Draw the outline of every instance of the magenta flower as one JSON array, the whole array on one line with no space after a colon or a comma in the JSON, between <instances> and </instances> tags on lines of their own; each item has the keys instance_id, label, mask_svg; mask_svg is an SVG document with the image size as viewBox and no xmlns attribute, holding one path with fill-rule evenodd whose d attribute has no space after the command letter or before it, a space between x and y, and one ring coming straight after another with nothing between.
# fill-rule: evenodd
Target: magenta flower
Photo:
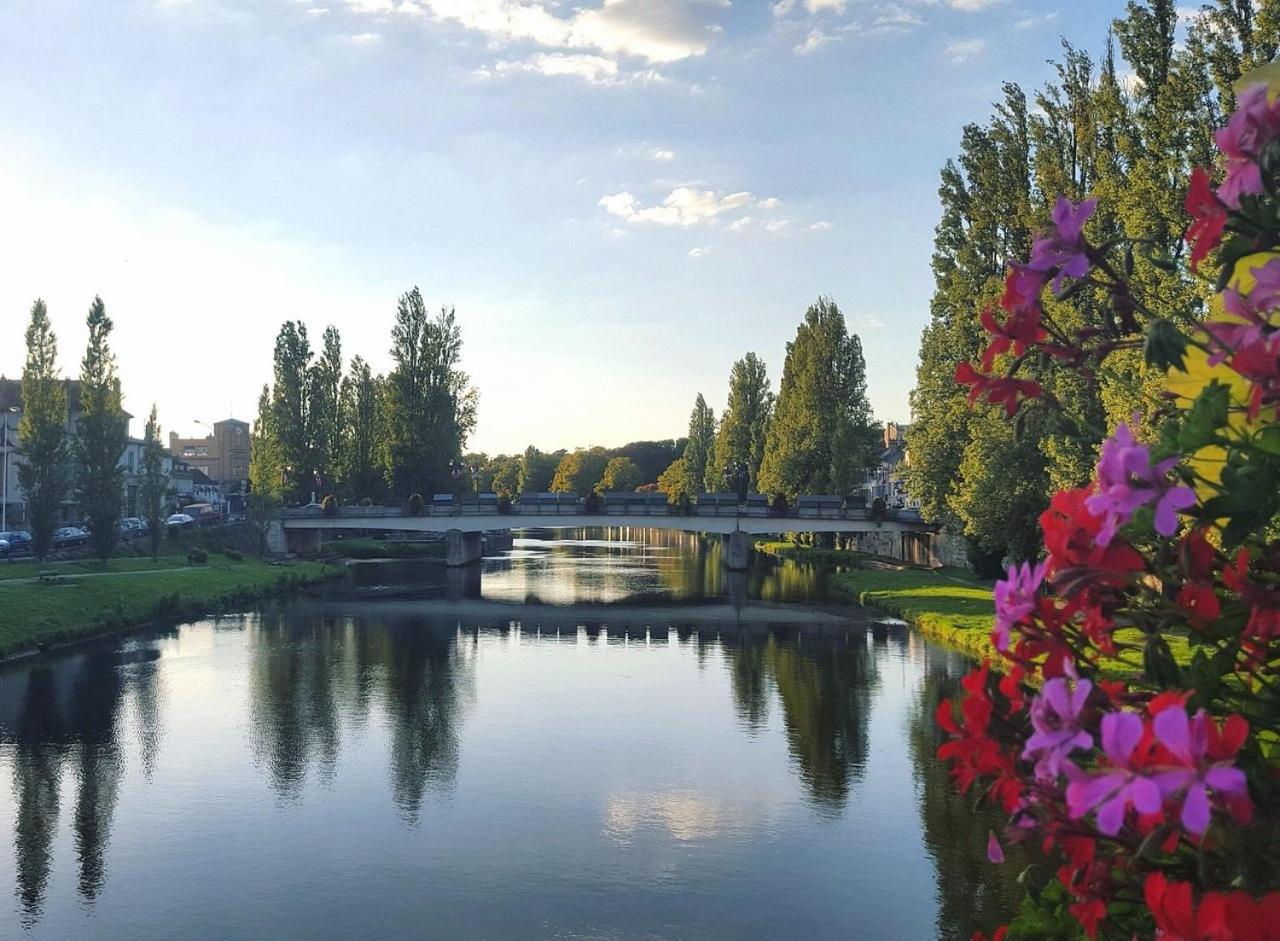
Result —
<instances>
[{"instance_id":1,"label":"magenta flower","mask_svg":"<svg viewBox=\"0 0 1280 941\"><path fill-rule=\"evenodd\" d=\"M1097 466L1097 491L1087 499L1085 504L1091 515L1105 519L1096 537L1097 545L1105 547L1110 543L1119 527L1127 523L1136 509L1147 504L1155 503L1155 530L1163 536L1172 536L1177 530L1177 515L1179 511L1195 504L1195 493L1190 487L1173 485L1167 478L1168 472L1178 463L1178 456L1168 458L1152 466L1149 448L1136 442L1127 424L1121 423L1110 438L1103 442L1101 457Z\"/></svg>"},{"instance_id":2,"label":"magenta flower","mask_svg":"<svg viewBox=\"0 0 1280 941\"><path fill-rule=\"evenodd\" d=\"M1215 132L1215 140L1228 159L1226 176L1216 195L1231 209L1239 209L1242 195L1263 193L1263 188L1257 159L1265 145L1272 139L1280 135L1280 117L1275 106L1267 101L1267 89L1265 85L1254 85L1240 94L1237 109L1225 126Z\"/></svg>"},{"instance_id":3,"label":"magenta flower","mask_svg":"<svg viewBox=\"0 0 1280 941\"><path fill-rule=\"evenodd\" d=\"M1182 793L1181 821L1187 832L1200 835L1208 828L1210 821L1209 789L1224 799L1242 799L1248 797L1245 775L1229 761L1207 761L1208 739L1208 718L1202 708L1190 720L1182 706L1163 710L1153 719L1153 728L1157 740L1178 764L1156 774L1154 780L1163 798L1168 799Z\"/></svg>"},{"instance_id":4,"label":"magenta flower","mask_svg":"<svg viewBox=\"0 0 1280 941\"><path fill-rule=\"evenodd\" d=\"M987 847L987 857L990 862L997 865L1003 863L1005 858L1002 847L1000 845L994 832L989 830L989 837Z\"/></svg>"},{"instance_id":5,"label":"magenta flower","mask_svg":"<svg viewBox=\"0 0 1280 941\"><path fill-rule=\"evenodd\" d=\"M1093 774L1083 772L1068 762L1066 768L1070 781L1066 794L1069 813L1072 819L1078 819L1096 808L1098 830L1107 836L1115 835L1123 825L1127 811L1131 807L1144 814L1154 813L1162 809L1161 791L1153 781L1133 771L1129 766L1133 753L1143 736L1143 721L1138 715L1131 713L1110 713L1102 718L1101 728L1102 748L1112 767Z\"/></svg>"},{"instance_id":6,"label":"magenta flower","mask_svg":"<svg viewBox=\"0 0 1280 941\"><path fill-rule=\"evenodd\" d=\"M995 607L995 625L992 636L998 650L1005 651L1008 647L1012 626L1034 611L1036 607L1036 593L1044 578L1046 567L1045 563L1041 563L1032 568L1029 562L1024 562L1021 567L1009 566L1006 579L997 582L994 589Z\"/></svg>"},{"instance_id":7,"label":"magenta flower","mask_svg":"<svg viewBox=\"0 0 1280 941\"><path fill-rule=\"evenodd\" d=\"M1210 366L1220 364L1234 352L1244 349L1261 339L1273 325L1271 316L1280 306L1280 259L1275 259L1250 271L1256 283L1246 296L1233 289L1227 289L1222 294L1224 310L1241 322L1213 321L1204 323L1203 328L1210 338L1213 351L1207 361Z\"/></svg>"},{"instance_id":8,"label":"magenta flower","mask_svg":"<svg viewBox=\"0 0 1280 941\"><path fill-rule=\"evenodd\" d=\"M1059 291L1063 277L1081 278L1087 273L1090 266L1085 250L1083 235L1084 224L1096 207L1097 199L1087 199L1075 205L1061 195L1056 202L1052 214L1054 229L1053 233L1034 242L1030 261L1026 267L1031 271L1046 272L1057 267L1058 272L1053 282L1053 291Z\"/></svg>"},{"instance_id":9,"label":"magenta flower","mask_svg":"<svg viewBox=\"0 0 1280 941\"><path fill-rule=\"evenodd\" d=\"M1092 748L1093 737L1083 729L1080 715L1094 686L1088 679L1078 681L1073 692L1066 678L1056 677L1046 682L1042 694L1032 701L1030 712L1034 733L1026 742L1021 756L1025 759L1036 759L1036 778L1045 781L1055 780L1061 772L1063 764L1073 750Z\"/></svg>"}]
</instances>

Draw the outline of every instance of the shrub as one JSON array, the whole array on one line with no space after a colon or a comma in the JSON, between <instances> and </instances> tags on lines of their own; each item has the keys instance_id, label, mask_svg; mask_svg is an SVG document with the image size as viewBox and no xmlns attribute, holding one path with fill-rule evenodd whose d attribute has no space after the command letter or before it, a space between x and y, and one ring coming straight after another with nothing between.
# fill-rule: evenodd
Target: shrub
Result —
<instances>
[{"instance_id":1,"label":"shrub","mask_svg":"<svg viewBox=\"0 0 1280 941\"><path fill-rule=\"evenodd\" d=\"M583 500L583 511L590 516L599 513L601 508L601 502L599 494L594 491L590 491Z\"/></svg>"},{"instance_id":2,"label":"shrub","mask_svg":"<svg viewBox=\"0 0 1280 941\"><path fill-rule=\"evenodd\" d=\"M504 490L498 494L497 508L499 514L505 515L511 513L512 509L512 498L510 492Z\"/></svg>"},{"instance_id":3,"label":"shrub","mask_svg":"<svg viewBox=\"0 0 1280 941\"><path fill-rule=\"evenodd\" d=\"M872 520L878 523L882 522L887 518L888 512L887 504L884 499L880 497L875 497L872 502L870 509L870 516Z\"/></svg>"},{"instance_id":4,"label":"shrub","mask_svg":"<svg viewBox=\"0 0 1280 941\"><path fill-rule=\"evenodd\" d=\"M770 509L774 515L785 516L789 513L789 502L785 493L777 493L772 498L770 505Z\"/></svg>"},{"instance_id":5,"label":"shrub","mask_svg":"<svg viewBox=\"0 0 1280 941\"><path fill-rule=\"evenodd\" d=\"M372 507L373 503L372 499L366 496L366 497L361 498L358 505L362 507Z\"/></svg>"},{"instance_id":6,"label":"shrub","mask_svg":"<svg viewBox=\"0 0 1280 941\"><path fill-rule=\"evenodd\" d=\"M415 517L423 516L425 502L420 494L414 493L409 498L407 504L407 511L408 515Z\"/></svg>"},{"instance_id":7,"label":"shrub","mask_svg":"<svg viewBox=\"0 0 1280 941\"><path fill-rule=\"evenodd\" d=\"M194 546L188 549L187 554L187 558L188 564L194 565L207 563L208 559L208 554L204 549Z\"/></svg>"},{"instance_id":8,"label":"shrub","mask_svg":"<svg viewBox=\"0 0 1280 941\"><path fill-rule=\"evenodd\" d=\"M330 494L325 496L322 502L322 515L328 517L333 517L337 515L338 511L338 502L335 495Z\"/></svg>"},{"instance_id":9,"label":"shrub","mask_svg":"<svg viewBox=\"0 0 1280 941\"><path fill-rule=\"evenodd\" d=\"M229 561L243 561L243 555L240 551L232 549L226 549L223 554Z\"/></svg>"}]
</instances>

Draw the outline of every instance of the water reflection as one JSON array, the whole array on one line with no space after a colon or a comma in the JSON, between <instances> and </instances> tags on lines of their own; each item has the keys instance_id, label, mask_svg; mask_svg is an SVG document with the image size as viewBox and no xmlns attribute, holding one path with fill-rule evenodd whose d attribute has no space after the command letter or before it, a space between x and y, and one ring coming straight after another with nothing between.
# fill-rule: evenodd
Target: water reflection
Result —
<instances>
[{"instance_id":1,"label":"water reflection","mask_svg":"<svg viewBox=\"0 0 1280 941\"><path fill-rule=\"evenodd\" d=\"M413 936L429 918L445 935L607 935L936 937L960 940L1007 917L1017 897L1017 856L999 870L981 863L990 819L955 795L936 759L932 711L957 683L965 661L857 614L760 604L761 595L821 590L820 578L795 566L735 577L690 557L677 539L650 546L640 566L636 546L540 549L556 584L511 580L543 598L621 593L627 604L542 606L493 600L485 568L484 598L306 600L0 670L0 771L8 770L8 794L0 782L0 817L12 826L15 908L0 924L36 937L161 937L182 923L198 936L315 936L382 925L386 936ZM144 931L134 913L151 913Z\"/></svg>"}]
</instances>

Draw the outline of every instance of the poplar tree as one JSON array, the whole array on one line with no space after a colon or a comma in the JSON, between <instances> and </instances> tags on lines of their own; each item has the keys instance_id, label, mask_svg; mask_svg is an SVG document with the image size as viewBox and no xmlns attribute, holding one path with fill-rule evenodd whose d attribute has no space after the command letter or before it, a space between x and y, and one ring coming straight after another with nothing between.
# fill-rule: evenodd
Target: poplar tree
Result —
<instances>
[{"instance_id":1,"label":"poplar tree","mask_svg":"<svg viewBox=\"0 0 1280 941\"><path fill-rule=\"evenodd\" d=\"M168 481L163 469L163 450L160 438L161 431L158 420L156 407L153 403L145 429L141 466L141 481L139 491L139 502L142 517L148 525L149 542L153 559L158 559L160 547L165 534L163 510L163 503Z\"/></svg>"},{"instance_id":2,"label":"poplar tree","mask_svg":"<svg viewBox=\"0 0 1280 941\"><path fill-rule=\"evenodd\" d=\"M324 493L334 493L340 474L344 435L348 421L344 413L343 382L343 364L340 335L336 327L330 325L323 333L321 353L310 368L307 380L308 410L311 434L311 445L317 475Z\"/></svg>"},{"instance_id":3,"label":"poplar tree","mask_svg":"<svg viewBox=\"0 0 1280 941\"><path fill-rule=\"evenodd\" d=\"M529 445L521 455L519 469L518 488L520 493L536 493L549 492L550 486L557 469L561 455L543 453L533 445Z\"/></svg>"},{"instance_id":4,"label":"poplar tree","mask_svg":"<svg viewBox=\"0 0 1280 941\"><path fill-rule=\"evenodd\" d=\"M774 401L765 364L754 352L748 352L743 358L735 362L730 372L728 401L717 431L712 456L705 474L706 488L710 491L723 489L725 469L732 463L741 462L748 467L750 488L755 489L760 465L763 458L768 428L773 412Z\"/></svg>"},{"instance_id":5,"label":"poplar tree","mask_svg":"<svg viewBox=\"0 0 1280 941\"><path fill-rule=\"evenodd\" d=\"M289 320L282 325L275 342L274 357L274 383L271 389L271 432L275 439L284 477L283 499L297 503L306 502L315 484L316 469L310 392L312 353L305 324Z\"/></svg>"},{"instance_id":6,"label":"poplar tree","mask_svg":"<svg viewBox=\"0 0 1280 941\"><path fill-rule=\"evenodd\" d=\"M848 333L842 313L831 299L821 296L807 311L794 340L789 342L776 407L768 432L757 484L761 491L791 496L807 493L848 492L858 485L879 451L866 392L865 365L859 338Z\"/></svg>"},{"instance_id":7,"label":"poplar tree","mask_svg":"<svg viewBox=\"0 0 1280 941\"><path fill-rule=\"evenodd\" d=\"M392 334L391 355L395 365L386 381L386 430L388 445L388 477L395 492L402 496L414 493L426 494L451 487L450 464L460 458L475 424L477 395L466 373L460 369L462 338L453 308L443 308L434 318L428 315L420 290L416 287L399 298Z\"/></svg>"},{"instance_id":8,"label":"poplar tree","mask_svg":"<svg viewBox=\"0 0 1280 941\"><path fill-rule=\"evenodd\" d=\"M385 491L385 458L382 445L383 393L383 378L374 375L368 363L358 355L351 360L349 372L342 382L341 411L344 426L339 442L338 466L342 467L341 476L343 488L349 498L379 500Z\"/></svg>"},{"instance_id":9,"label":"poplar tree","mask_svg":"<svg viewBox=\"0 0 1280 941\"><path fill-rule=\"evenodd\" d=\"M258 530L260 555L265 555L267 530L278 512L285 490L284 477L285 471L280 440L275 428L276 413L270 388L264 384L259 399L257 416L251 430L248 509L249 517Z\"/></svg>"},{"instance_id":10,"label":"poplar tree","mask_svg":"<svg viewBox=\"0 0 1280 941\"><path fill-rule=\"evenodd\" d=\"M18 478L25 494L28 524L32 535L32 551L39 560L45 558L51 546L61 507L68 491L67 393L57 369L57 344L44 301L39 298L33 303L25 336L27 353L21 380L21 399L22 415L17 429L23 461L18 465Z\"/></svg>"},{"instance_id":11,"label":"poplar tree","mask_svg":"<svg viewBox=\"0 0 1280 941\"><path fill-rule=\"evenodd\" d=\"M686 471L695 489L706 486L708 490L715 491L722 489L719 483L705 484L708 465L713 461L716 430L714 411L707 405L701 392L698 392L690 417L688 438L683 454Z\"/></svg>"},{"instance_id":12,"label":"poplar tree","mask_svg":"<svg viewBox=\"0 0 1280 941\"><path fill-rule=\"evenodd\" d=\"M80 390L81 415L77 423L74 441L77 481L77 499L91 526L90 542L95 554L105 563L118 545L123 505L125 468L119 463L127 444L128 421L122 406L120 382L116 370L116 359L108 343L113 326L100 297L95 297L87 315L88 341L81 367Z\"/></svg>"}]
</instances>

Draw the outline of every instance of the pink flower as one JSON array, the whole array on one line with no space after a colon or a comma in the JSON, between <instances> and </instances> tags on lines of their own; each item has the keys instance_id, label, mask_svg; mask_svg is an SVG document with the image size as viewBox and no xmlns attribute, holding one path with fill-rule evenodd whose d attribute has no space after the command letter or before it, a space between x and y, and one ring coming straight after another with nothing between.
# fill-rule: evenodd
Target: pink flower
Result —
<instances>
[{"instance_id":1,"label":"pink flower","mask_svg":"<svg viewBox=\"0 0 1280 941\"><path fill-rule=\"evenodd\" d=\"M1086 247L1083 237L1083 226L1096 207L1097 199L1087 199L1075 205L1060 195L1051 214L1055 229L1053 234L1037 239L1033 245L1031 258L1027 266L1031 271L1044 272L1057 268L1058 272L1053 283L1053 291L1060 290L1062 278L1068 276L1078 279L1088 273L1090 264L1085 251Z\"/></svg>"},{"instance_id":2,"label":"pink flower","mask_svg":"<svg viewBox=\"0 0 1280 941\"><path fill-rule=\"evenodd\" d=\"M997 865L1004 862L1004 853L1000 845L994 832L989 831L989 836L987 848L987 857L990 862Z\"/></svg>"},{"instance_id":3,"label":"pink flower","mask_svg":"<svg viewBox=\"0 0 1280 941\"><path fill-rule=\"evenodd\" d=\"M1020 567L1009 565L1006 579L997 582L994 589L995 607L995 625L992 636L997 649L1002 652L1007 650L1012 626L1033 612L1036 607L1037 592L1045 576L1046 566L1042 561L1033 568L1025 561Z\"/></svg>"},{"instance_id":4,"label":"pink flower","mask_svg":"<svg viewBox=\"0 0 1280 941\"><path fill-rule=\"evenodd\" d=\"M1182 795L1181 821L1187 832L1200 835L1208 828L1210 820L1209 790L1226 800L1248 800L1245 775L1229 761L1214 761L1208 756L1210 729L1205 710L1199 710L1190 720L1183 706L1165 708L1154 717L1153 726L1156 739L1171 756L1174 766L1155 774L1154 781L1164 799Z\"/></svg>"},{"instance_id":5,"label":"pink flower","mask_svg":"<svg viewBox=\"0 0 1280 941\"><path fill-rule=\"evenodd\" d=\"M1051 781L1057 778L1064 762L1073 750L1092 748L1093 737L1083 729L1080 715L1093 688L1091 680L1080 680L1072 691L1065 677L1057 677L1045 682L1043 693L1032 702L1030 713L1034 733L1027 741L1021 756L1025 759L1036 759L1036 776L1041 780Z\"/></svg>"},{"instance_id":6,"label":"pink flower","mask_svg":"<svg viewBox=\"0 0 1280 941\"><path fill-rule=\"evenodd\" d=\"M1102 748L1112 767L1090 775L1068 763L1066 767L1070 781L1066 794L1069 813L1072 819L1078 819L1097 807L1097 828L1104 834L1113 836L1122 828L1128 808L1132 807L1140 813L1147 814L1158 812L1162 805L1160 790L1153 781L1133 771L1129 766L1134 752L1143 736L1144 728L1142 719L1137 714L1118 712L1104 715L1101 725Z\"/></svg>"},{"instance_id":7,"label":"pink flower","mask_svg":"<svg viewBox=\"0 0 1280 941\"><path fill-rule=\"evenodd\" d=\"M1097 466L1097 491L1086 500L1086 507L1093 516L1104 518L1097 536L1097 545L1108 546L1119 527L1127 523L1137 508L1155 502L1155 530L1163 536L1172 536L1177 530L1177 512L1195 504L1195 493L1190 487L1173 485L1167 478L1168 472L1178 463L1179 457L1170 457L1152 467L1149 449L1136 441L1126 423L1121 423L1111 437L1103 442L1101 457Z\"/></svg>"},{"instance_id":8,"label":"pink flower","mask_svg":"<svg viewBox=\"0 0 1280 941\"><path fill-rule=\"evenodd\" d=\"M1216 195L1231 209L1239 209L1241 196L1263 193L1260 171L1257 160L1262 150L1270 140L1280 135L1280 117L1274 105L1268 103L1266 85L1253 85L1240 94L1236 111L1225 126L1215 132L1215 140L1228 159L1226 176Z\"/></svg>"}]
</instances>

